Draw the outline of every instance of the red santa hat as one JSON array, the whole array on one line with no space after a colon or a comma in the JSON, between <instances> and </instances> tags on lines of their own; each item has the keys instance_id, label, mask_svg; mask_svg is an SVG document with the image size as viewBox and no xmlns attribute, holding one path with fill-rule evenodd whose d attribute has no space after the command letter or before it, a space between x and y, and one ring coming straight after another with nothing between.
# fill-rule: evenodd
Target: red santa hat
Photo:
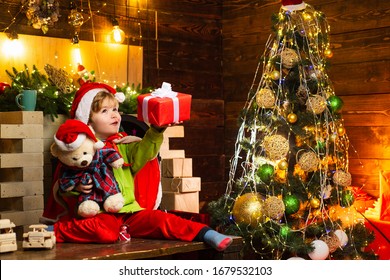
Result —
<instances>
[{"instance_id":1,"label":"red santa hat","mask_svg":"<svg viewBox=\"0 0 390 280\"><path fill-rule=\"evenodd\" d=\"M282 0L282 7L285 11L286 10L292 11L305 9L306 5L302 0Z\"/></svg>"},{"instance_id":2,"label":"red santa hat","mask_svg":"<svg viewBox=\"0 0 390 280\"><path fill-rule=\"evenodd\" d=\"M73 101L70 113L71 118L78 119L86 124L88 123L91 107L92 102L94 98L99 92L104 91L112 93L118 101L118 102L122 103L125 99L125 95L121 92L117 92L114 88L106 84L93 82L89 82L82 85L76 93Z\"/></svg>"},{"instance_id":3,"label":"red santa hat","mask_svg":"<svg viewBox=\"0 0 390 280\"><path fill-rule=\"evenodd\" d=\"M97 149L103 148L104 144L102 141L98 140L89 126L78 120L70 119L60 126L58 130L54 136L54 140L57 146L63 151L73 151L80 147L87 137L91 139L91 140L95 142L94 147Z\"/></svg>"}]
</instances>

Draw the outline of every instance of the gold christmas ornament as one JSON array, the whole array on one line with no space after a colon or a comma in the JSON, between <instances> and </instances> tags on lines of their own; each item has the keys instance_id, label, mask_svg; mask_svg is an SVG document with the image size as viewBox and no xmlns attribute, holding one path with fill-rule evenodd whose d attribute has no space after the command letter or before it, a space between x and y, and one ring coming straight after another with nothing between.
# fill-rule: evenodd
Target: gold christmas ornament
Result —
<instances>
[{"instance_id":1,"label":"gold christmas ornament","mask_svg":"<svg viewBox=\"0 0 390 280\"><path fill-rule=\"evenodd\" d=\"M76 28L80 28L83 24L84 22L84 18L82 14L75 9L72 9L69 15L68 16L68 24L69 24Z\"/></svg>"},{"instance_id":2,"label":"gold christmas ornament","mask_svg":"<svg viewBox=\"0 0 390 280\"><path fill-rule=\"evenodd\" d=\"M341 170L338 170L334 173L333 178L333 182L338 185L343 187L347 187L351 185L352 179L351 175L349 172L345 172Z\"/></svg>"},{"instance_id":3,"label":"gold christmas ornament","mask_svg":"<svg viewBox=\"0 0 390 280\"><path fill-rule=\"evenodd\" d=\"M326 99L323 97L319 95L312 95L314 96L310 96L306 102L306 104L307 110L312 112L315 114L320 114L325 110L327 106Z\"/></svg>"},{"instance_id":4,"label":"gold christmas ornament","mask_svg":"<svg viewBox=\"0 0 390 280\"><path fill-rule=\"evenodd\" d=\"M280 78L280 72L276 70L275 70L271 72L270 76L272 80L279 80Z\"/></svg>"},{"instance_id":5,"label":"gold christmas ornament","mask_svg":"<svg viewBox=\"0 0 390 280\"><path fill-rule=\"evenodd\" d=\"M346 131L344 127L340 126L342 127L337 127L337 133L340 137L341 136L345 135Z\"/></svg>"},{"instance_id":6,"label":"gold christmas ornament","mask_svg":"<svg viewBox=\"0 0 390 280\"><path fill-rule=\"evenodd\" d=\"M259 90L256 95L256 102L259 107L266 108L272 108L275 104L275 96L272 90L268 88L263 88Z\"/></svg>"},{"instance_id":7,"label":"gold christmas ornament","mask_svg":"<svg viewBox=\"0 0 390 280\"><path fill-rule=\"evenodd\" d=\"M318 157L314 152L310 151L306 152L305 152L300 156L299 157L298 163L302 170L308 172L316 170L320 162L320 161Z\"/></svg>"},{"instance_id":8,"label":"gold christmas ornament","mask_svg":"<svg viewBox=\"0 0 390 280\"><path fill-rule=\"evenodd\" d=\"M275 196L269 196L264 202L263 211L264 209L264 215L270 218L270 219L279 220L283 215L285 210L285 206L283 200Z\"/></svg>"},{"instance_id":9,"label":"gold christmas ornament","mask_svg":"<svg viewBox=\"0 0 390 280\"><path fill-rule=\"evenodd\" d=\"M325 242L329 248L329 252L332 253L336 251L341 245L341 243L339 239L335 233L334 232L330 232L327 234L322 236L320 239L321 240Z\"/></svg>"},{"instance_id":10,"label":"gold christmas ornament","mask_svg":"<svg viewBox=\"0 0 390 280\"><path fill-rule=\"evenodd\" d=\"M314 197L310 199L310 206L315 209L319 208L321 203L321 201L317 198Z\"/></svg>"},{"instance_id":11,"label":"gold christmas ornament","mask_svg":"<svg viewBox=\"0 0 390 280\"><path fill-rule=\"evenodd\" d=\"M278 160L285 157L289 150L289 145L288 140L284 137L280 135L271 135L273 136L269 136L265 137L264 144L264 148L268 157L272 160Z\"/></svg>"},{"instance_id":12,"label":"gold christmas ornament","mask_svg":"<svg viewBox=\"0 0 390 280\"><path fill-rule=\"evenodd\" d=\"M288 114L287 118L288 122L293 124L294 123L296 122L298 117L297 116L295 113L292 113Z\"/></svg>"},{"instance_id":13,"label":"gold christmas ornament","mask_svg":"<svg viewBox=\"0 0 390 280\"><path fill-rule=\"evenodd\" d=\"M288 164L286 160L281 160L280 162L279 160L278 167L280 170L286 170L288 168Z\"/></svg>"},{"instance_id":14,"label":"gold christmas ornament","mask_svg":"<svg viewBox=\"0 0 390 280\"><path fill-rule=\"evenodd\" d=\"M288 69L292 68L296 65L297 65L299 58L297 52L294 50L289 48L285 48L281 53L281 60L283 67L288 68Z\"/></svg>"},{"instance_id":15,"label":"gold christmas ornament","mask_svg":"<svg viewBox=\"0 0 390 280\"><path fill-rule=\"evenodd\" d=\"M326 50L325 48L324 55L328 58L332 58L333 56L333 54L332 49L331 51L328 47Z\"/></svg>"},{"instance_id":16,"label":"gold christmas ornament","mask_svg":"<svg viewBox=\"0 0 390 280\"><path fill-rule=\"evenodd\" d=\"M258 194L254 193L247 193L238 197L233 205L232 214L236 223L243 223L255 227L262 221L263 215L263 201L262 197Z\"/></svg>"}]
</instances>

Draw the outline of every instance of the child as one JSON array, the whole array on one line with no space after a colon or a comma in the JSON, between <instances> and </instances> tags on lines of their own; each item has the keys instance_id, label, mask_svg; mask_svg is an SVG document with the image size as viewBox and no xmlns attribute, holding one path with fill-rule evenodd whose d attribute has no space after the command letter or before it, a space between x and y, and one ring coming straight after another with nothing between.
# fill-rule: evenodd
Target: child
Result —
<instances>
[{"instance_id":1,"label":"child","mask_svg":"<svg viewBox=\"0 0 390 280\"><path fill-rule=\"evenodd\" d=\"M150 160L156 157L163 140L163 132L166 127L157 127L151 126L140 141L128 143L127 138L121 139L115 145L128 166L113 170L115 177L126 202L119 214L101 213L93 217L85 219L79 219L73 216L70 210L67 215L60 218L54 225L55 234L58 242L101 243L109 243L116 242L125 225L131 237L161 239L174 239L186 241L203 241L219 251L225 250L232 243L232 238L214 231L204 224L184 219L172 214L158 210L142 209L134 197L134 175ZM121 117L118 110L118 100L123 100L121 93L116 93L114 89L104 84L94 83L88 83L83 85L76 94L71 111L71 116L84 122L91 126L100 140L104 141L118 134L121 121ZM75 188L80 192L88 193L93 185L79 185Z\"/></svg>"}]
</instances>

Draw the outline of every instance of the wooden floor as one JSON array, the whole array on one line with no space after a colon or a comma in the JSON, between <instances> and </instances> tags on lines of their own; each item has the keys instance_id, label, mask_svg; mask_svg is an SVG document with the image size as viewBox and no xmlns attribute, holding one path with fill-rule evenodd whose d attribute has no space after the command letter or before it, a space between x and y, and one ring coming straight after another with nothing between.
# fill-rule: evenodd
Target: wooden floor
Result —
<instances>
[{"instance_id":1,"label":"wooden floor","mask_svg":"<svg viewBox=\"0 0 390 280\"><path fill-rule=\"evenodd\" d=\"M18 250L13 252L4 253L0 254L0 260L108 260L106 259L117 260L146 259L210 259L214 260L219 259L240 259L240 251L242 247L242 237L234 237L232 245L223 252L218 252L202 242L188 242L168 240L133 239L129 242L125 243L103 244L85 244L63 243L57 243L54 249L49 250L45 249L40 250L32 249L26 250L22 248L22 244L18 242Z\"/></svg>"}]
</instances>

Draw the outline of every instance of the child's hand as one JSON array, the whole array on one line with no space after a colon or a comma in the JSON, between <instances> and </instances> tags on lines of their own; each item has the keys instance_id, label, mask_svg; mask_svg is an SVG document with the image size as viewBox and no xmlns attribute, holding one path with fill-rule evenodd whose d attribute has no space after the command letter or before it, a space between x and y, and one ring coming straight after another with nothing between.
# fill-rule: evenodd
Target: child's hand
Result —
<instances>
[{"instance_id":1,"label":"child's hand","mask_svg":"<svg viewBox=\"0 0 390 280\"><path fill-rule=\"evenodd\" d=\"M135 136L126 136L124 137L119 139L115 139L113 142L117 144L127 144L129 143L141 141L142 138Z\"/></svg>"},{"instance_id":2,"label":"child's hand","mask_svg":"<svg viewBox=\"0 0 390 280\"><path fill-rule=\"evenodd\" d=\"M84 185L80 183L75 187L75 190L79 192L87 194L92 192L93 184L92 185L92 180L91 178L88 182L88 185Z\"/></svg>"}]
</instances>

